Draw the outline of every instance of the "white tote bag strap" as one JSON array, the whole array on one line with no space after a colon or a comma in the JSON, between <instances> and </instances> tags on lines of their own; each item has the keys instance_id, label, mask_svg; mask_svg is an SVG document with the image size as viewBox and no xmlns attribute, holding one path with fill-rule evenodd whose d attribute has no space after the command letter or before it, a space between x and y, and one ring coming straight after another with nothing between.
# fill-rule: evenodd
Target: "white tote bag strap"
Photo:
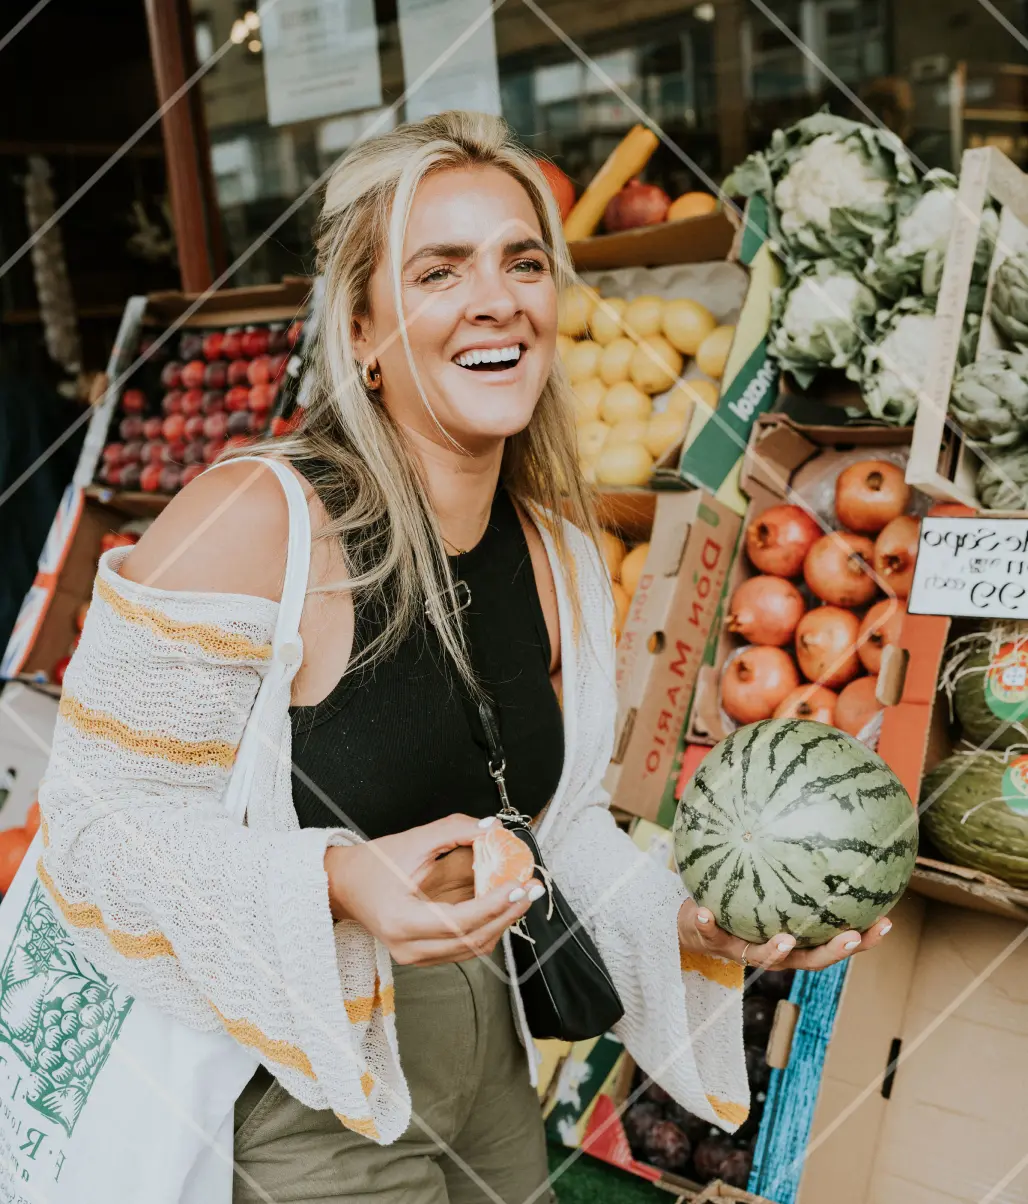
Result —
<instances>
[{"instance_id":1,"label":"white tote bag strap","mask_svg":"<svg viewBox=\"0 0 1028 1204\"><path fill-rule=\"evenodd\" d=\"M262 719L270 697L290 682L302 663L303 650L299 627L308 584L311 548L311 526L306 496L294 473L280 462L269 457L248 456L222 463L237 463L248 460L264 464L274 471L282 486L288 503L289 527L284 585L273 638L272 661L260 685L240 744L223 804L224 808L236 822L243 823L262 738L269 739L262 729Z\"/></svg>"}]
</instances>

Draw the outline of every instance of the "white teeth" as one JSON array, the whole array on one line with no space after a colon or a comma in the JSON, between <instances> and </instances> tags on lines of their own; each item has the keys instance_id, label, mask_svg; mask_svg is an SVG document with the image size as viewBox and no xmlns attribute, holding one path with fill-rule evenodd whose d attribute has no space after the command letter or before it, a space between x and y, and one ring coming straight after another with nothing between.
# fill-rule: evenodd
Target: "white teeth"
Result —
<instances>
[{"instance_id":1,"label":"white teeth","mask_svg":"<svg viewBox=\"0 0 1028 1204\"><path fill-rule=\"evenodd\" d=\"M514 345L510 347L472 350L455 357L455 361L459 366L468 367L482 363L519 362L521 355L521 349L519 345Z\"/></svg>"}]
</instances>

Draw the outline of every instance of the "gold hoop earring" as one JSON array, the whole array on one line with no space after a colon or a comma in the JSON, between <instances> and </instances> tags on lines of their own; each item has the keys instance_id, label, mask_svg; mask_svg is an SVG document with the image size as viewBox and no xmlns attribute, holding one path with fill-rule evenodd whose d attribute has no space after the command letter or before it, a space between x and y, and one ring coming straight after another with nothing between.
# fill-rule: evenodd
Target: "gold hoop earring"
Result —
<instances>
[{"instance_id":1,"label":"gold hoop earring","mask_svg":"<svg viewBox=\"0 0 1028 1204\"><path fill-rule=\"evenodd\" d=\"M361 375L365 388L370 391L377 391L381 386L381 372L376 360L371 359L362 363L361 368Z\"/></svg>"}]
</instances>

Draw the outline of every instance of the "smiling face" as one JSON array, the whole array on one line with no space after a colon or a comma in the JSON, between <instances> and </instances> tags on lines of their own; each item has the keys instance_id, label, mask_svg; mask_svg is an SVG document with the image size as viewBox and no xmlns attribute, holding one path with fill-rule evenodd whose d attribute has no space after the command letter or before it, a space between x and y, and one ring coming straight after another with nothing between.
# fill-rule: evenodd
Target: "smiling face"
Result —
<instances>
[{"instance_id":1,"label":"smiling face","mask_svg":"<svg viewBox=\"0 0 1028 1204\"><path fill-rule=\"evenodd\" d=\"M411 351L429 405L446 434L470 454L484 453L528 425L550 372L556 342L556 292L538 218L526 190L508 172L492 167L437 171L419 184L410 212L400 266L402 304ZM423 403L400 336L392 283L393 265L387 251L373 272L370 284L370 313L356 319L355 349L360 359L376 358L382 374L381 400L397 423L439 444L449 444Z\"/></svg>"}]
</instances>

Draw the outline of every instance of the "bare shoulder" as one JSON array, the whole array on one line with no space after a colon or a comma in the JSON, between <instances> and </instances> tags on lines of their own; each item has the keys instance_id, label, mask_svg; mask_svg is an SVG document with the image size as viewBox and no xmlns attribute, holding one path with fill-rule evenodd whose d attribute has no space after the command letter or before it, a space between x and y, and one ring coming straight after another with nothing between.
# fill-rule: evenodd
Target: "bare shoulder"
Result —
<instances>
[{"instance_id":1,"label":"bare shoulder","mask_svg":"<svg viewBox=\"0 0 1028 1204\"><path fill-rule=\"evenodd\" d=\"M288 505L281 485L272 469L251 460L231 463L201 474L169 503L126 559L120 572L129 580L163 589L250 594L276 600L280 597L288 538Z\"/></svg>"}]
</instances>

